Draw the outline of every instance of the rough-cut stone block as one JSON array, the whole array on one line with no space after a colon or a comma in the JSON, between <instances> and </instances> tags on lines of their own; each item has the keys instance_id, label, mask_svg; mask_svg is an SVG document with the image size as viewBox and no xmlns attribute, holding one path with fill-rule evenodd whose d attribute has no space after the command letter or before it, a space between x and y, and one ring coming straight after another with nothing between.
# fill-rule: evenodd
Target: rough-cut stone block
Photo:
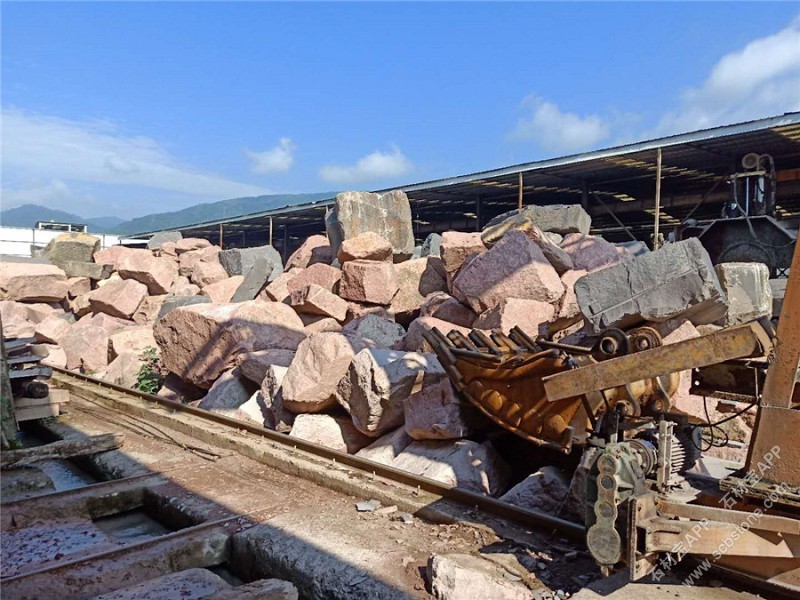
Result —
<instances>
[{"instance_id":1,"label":"rough-cut stone block","mask_svg":"<svg viewBox=\"0 0 800 600\"><path fill-rule=\"evenodd\" d=\"M199 304L209 304L212 302L210 298L206 296L178 296L168 295L164 300L157 315L157 319L161 319L171 311L177 308Z\"/></svg>"},{"instance_id":2,"label":"rough-cut stone block","mask_svg":"<svg viewBox=\"0 0 800 600\"><path fill-rule=\"evenodd\" d=\"M134 249L122 246L113 246L99 250L95 253L93 257L94 262L98 264L111 265L114 270L116 266L128 253L137 251Z\"/></svg>"},{"instance_id":3,"label":"rough-cut stone block","mask_svg":"<svg viewBox=\"0 0 800 600\"><path fill-rule=\"evenodd\" d=\"M117 264L116 268L121 278L135 280L147 286L148 293L152 295L159 295L168 293L172 287L178 275L178 270L172 258L161 258L153 256L149 250L133 250L125 255Z\"/></svg>"},{"instance_id":4,"label":"rough-cut stone block","mask_svg":"<svg viewBox=\"0 0 800 600\"><path fill-rule=\"evenodd\" d=\"M300 270L290 279L286 283L288 295L309 285L315 284L320 286L335 294L338 292L342 274L341 270L326 264L318 263L304 269ZM270 293L269 287L267 292Z\"/></svg>"},{"instance_id":5,"label":"rough-cut stone block","mask_svg":"<svg viewBox=\"0 0 800 600\"><path fill-rule=\"evenodd\" d=\"M266 300L270 300L278 302L288 303L291 292L289 290L289 283L294 277L303 272L304 269L298 268L293 268L279 275L274 281L270 283L259 293L258 297Z\"/></svg>"},{"instance_id":6,"label":"rough-cut stone block","mask_svg":"<svg viewBox=\"0 0 800 600\"><path fill-rule=\"evenodd\" d=\"M437 257L441 256L440 248L442 239L441 235L437 233L431 233L425 239L420 249L420 257L429 257L427 256Z\"/></svg>"},{"instance_id":7,"label":"rough-cut stone block","mask_svg":"<svg viewBox=\"0 0 800 600\"><path fill-rule=\"evenodd\" d=\"M61 368L67 368L67 358L66 353L62 347L58 345L47 344L44 345L47 349L48 354L42 360L43 365Z\"/></svg>"},{"instance_id":8,"label":"rough-cut stone block","mask_svg":"<svg viewBox=\"0 0 800 600\"><path fill-rule=\"evenodd\" d=\"M380 347L388 348L392 347L401 342L405 336L405 331L403 327L391 320L375 315L367 315L353 320L343 327L342 332L348 334L355 335Z\"/></svg>"},{"instance_id":9,"label":"rough-cut stone block","mask_svg":"<svg viewBox=\"0 0 800 600\"><path fill-rule=\"evenodd\" d=\"M229 304L201 304L174 309L157 321L154 327L154 335L162 353L162 360L168 370L200 387L208 388L222 372L230 368L240 354L271 348L294 350L305 337L302 323L294 311L287 305L256 300L248 302Z\"/></svg>"},{"instance_id":10,"label":"rough-cut stone block","mask_svg":"<svg viewBox=\"0 0 800 600\"><path fill-rule=\"evenodd\" d=\"M113 316L126 319L131 318L147 294L147 286L135 280L119 280L110 283L89 293L89 302L92 311L104 313Z\"/></svg>"},{"instance_id":11,"label":"rough-cut stone block","mask_svg":"<svg viewBox=\"0 0 800 600\"><path fill-rule=\"evenodd\" d=\"M326 228L333 256L337 256L342 242L367 232L373 232L383 237L391 243L396 263L408 259L415 248L410 205L406 194L398 189L382 194L363 192L346 192L337 194L334 205L325 218Z\"/></svg>"},{"instance_id":12,"label":"rough-cut stone block","mask_svg":"<svg viewBox=\"0 0 800 600\"><path fill-rule=\"evenodd\" d=\"M378 437L402 424L404 419L403 405L408 396L426 387L447 379L444 370L434 355L367 348L357 353L348 370L347 375L340 380L336 389L336 400L351 414L354 424L359 431L372 437Z\"/></svg>"},{"instance_id":13,"label":"rough-cut stone block","mask_svg":"<svg viewBox=\"0 0 800 600\"><path fill-rule=\"evenodd\" d=\"M130 326L110 335L109 338L109 355L112 360L124 352L129 351L141 354L145 349L150 348L156 349L157 345L150 326Z\"/></svg>"},{"instance_id":14,"label":"rough-cut stone block","mask_svg":"<svg viewBox=\"0 0 800 600\"><path fill-rule=\"evenodd\" d=\"M615 244L619 250L624 250L628 254L634 256L639 256L650 251L647 245L643 241L637 240L636 241L620 242Z\"/></svg>"},{"instance_id":15,"label":"rough-cut stone block","mask_svg":"<svg viewBox=\"0 0 800 600\"><path fill-rule=\"evenodd\" d=\"M305 268L316 263L330 264L332 261L331 247L326 236L322 235L313 235L308 237L298 249L294 251L287 261L285 267L287 271L292 268Z\"/></svg>"},{"instance_id":16,"label":"rough-cut stone block","mask_svg":"<svg viewBox=\"0 0 800 600\"><path fill-rule=\"evenodd\" d=\"M266 278L271 281L281 273L283 272L283 264L280 254L271 245L265 245L259 247L230 249L221 251L218 255L219 261L227 272L229 276L242 275L247 275L259 259L265 260L269 266L269 271Z\"/></svg>"},{"instance_id":17,"label":"rough-cut stone block","mask_svg":"<svg viewBox=\"0 0 800 600\"><path fill-rule=\"evenodd\" d=\"M508 578L509 570L504 567L482 557L466 554L431 554L428 564L428 576L430 580L432 594L438 600L490 599L495 600L536 600L547 596L537 594L520 581L520 577L515 575L514 579ZM557 597L551 593L547 593L551 597Z\"/></svg>"},{"instance_id":18,"label":"rough-cut stone block","mask_svg":"<svg viewBox=\"0 0 800 600\"><path fill-rule=\"evenodd\" d=\"M209 285L222 281L228 278L228 274L218 261L202 261L196 265L191 275L191 282L197 285L202 289Z\"/></svg>"},{"instance_id":19,"label":"rough-cut stone block","mask_svg":"<svg viewBox=\"0 0 800 600\"><path fill-rule=\"evenodd\" d=\"M100 239L86 233L71 232L61 234L51 240L45 249L44 256L54 265L60 266L67 261L89 262L93 262L93 256L100 248Z\"/></svg>"},{"instance_id":20,"label":"rough-cut stone block","mask_svg":"<svg viewBox=\"0 0 800 600\"><path fill-rule=\"evenodd\" d=\"M66 274L59 267L52 265L23 262L1 262L0 267L0 298L7 300L30 302L58 302L66 298L69 286Z\"/></svg>"},{"instance_id":21,"label":"rough-cut stone block","mask_svg":"<svg viewBox=\"0 0 800 600\"><path fill-rule=\"evenodd\" d=\"M561 248L571 257L574 269L579 270L594 271L634 257L627 250L610 243L600 237L580 234L571 234L564 237L561 243Z\"/></svg>"},{"instance_id":22,"label":"rough-cut stone block","mask_svg":"<svg viewBox=\"0 0 800 600\"><path fill-rule=\"evenodd\" d=\"M289 350L277 349L268 349L240 355L236 363L242 375L255 383L260 384L264 379L270 366L276 366L288 368L294 358L295 352Z\"/></svg>"},{"instance_id":23,"label":"rough-cut stone block","mask_svg":"<svg viewBox=\"0 0 800 600\"><path fill-rule=\"evenodd\" d=\"M547 327L550 333L562 330L581 321L582 317L575 292L574 287L577 280L588 273L582 270L572 270L565 273L561 276L561 281L565 288L565 293L558 306L558 309L551 324Z\"/></svg>"},{"instance_id":24,"label":"rough-cut stone block","mask_svg":"<svg viewBox=\"0 0 800 600\"><path fill-rule=\"evenodd\" d=\"M406 324L415 318L419 313L421 307L428 295L434 292L447 290L446 274L440 260L434 256L402 262L394 266L395 278L398 285L398 290L391 302L390 309L394 314L397 321Z\"/></svg>"},{"instance_id":25,"label":"rough-cut stone block","mask_svg":"<svg viewBox=\"0 0 800 600\"><path fill-rule=\"evenodd\" d=\"M666 245L658 250L588 274L576 281L575 288L579 306L587 323L596 331L609 327L629 327L644 321L662 322L680 316L690 319L695 325L715 322L727 313L726 298L707 253L698 239L691 239Z\"/></svg>"},{"instance_id":26,"label":"rough-cut stone block","mask_svg":"<svg viewBox=\"0 0 800 600\"><path fill-rule=\"evenodd\" d=\"M273 364L268 367L261 383L258 400L265 427L284 432L290 431L295 419L295 415L287 410L283 405L282 383L288 371L288 366L281 366Z\"/></svg>"},{"instance_id":27,"label":"rough-cut stone block","mask_svg":"<svg viewBox=\"0 0 800 600\"><path fill-rule=\"evenodd\" d=\"M530 475L501 496L500 500L521 507L554 515L558 515L559 511L567 496L571 480L555 466L544 466L536 472Z\"/></svg>"},{"instance_id":28,"label":"rough-cut stone block","mask_svg":"<svg viewBox=\"0 0 800 600\"><path fill-rule=\"evenodd\" d=\"M414 441L407 433L404 427L400 427L386 434L374 441L368 446L356 453L356 456L379 463L387 465L391 465L397 456Z\"/></svg>"},{"instance_id":29,"label":"rough-cut stone block","mask_svg":"<svg viewBox=\"0 0 800 600\"><path fill-rule=\"evenodd\" d=\"M211 244L208 240L200 238L183 238L175 242L176 246L176 251L178 255L191 251L206 248L211 246Z\"/></svg>"},{"instance_id":30,"label":"rough-cut stone block","mask_svg":"<svg viewBox=\"0 0 800 600\"><path fill-rule=\"evenodd\" d=\"M342 452L354 454L369 444L373 440L358 431L347 416L323 414L300 414L295 418L290 437L301 439Z\"/></svg>"},{"instance_id":31,"label":"rough-cut stone block","mask_svg":"<svg viewBox=\"0 0 800 600\"><path fill-rule=\"evenodd\" d=\"M99 313L91 315L87 314L74 324L73 329L79 329L88 326L98 326L103 328L109 336L117 332L134 325L131 321L113 316L103 313Z\"/></svg>"},{"instance_id":32,"label":"rough-cut stone block","mask_svg":"<svg viewBox=\"0 0 800 600\"><path fill-rule=\"evenodd\" d=\"M486 248L482 240L479 232L466 233L451 231L442 233L440 245L440 255L443 266L448 276L452 280L469 256L485 252Z\"/></svg>"},{"instance_id":33,"label":"rough-cut stone block","mask_svg":"<svg viewBox=\"0 0 800 600\"><path fill-rule=\"evenodd\" d=\"M468 436L472 430L470 424L470 408L463 404L454 389L449 379L445 378L434 384L425 386L419 391L410 395L404 404L405 430L409 436L416 440L435 439L456 439Z\"/></svg>"},{"instance_id":34,"label":"rough-cut stone block","mask_svg":"<svg viewBox=\"0 0 800 600\"><path fill-rule=\"evenodd\" d=\"M453 283L453 295L478 313L494 308L505 298L516 298L541 301L551 303L558 302L563 295L564 288L557 273L544 256L540 248L521 232L510 231L490 250L476 257L461 269Z\"/></svg>"},{"instance_id":35,"label":"rough-cut stone block","mask_svg":"<svg viewBox=\"0 0 800 600\"><path fill-rule=\"evenodd\" d=\"M299 344L295 357L287 373L282 386L284 407L295 413L311 413L320 412L336 404L335 392L337 384L346 375L355 354L363 348L363 342L355 338L332 332L321 332L311 336Z\"/></svg>"},{"instance_id":36,"label":"rough-cut stone block","mask_svg":"<svg viewBox=\"0 0 800 600\"><path fill-rule=\"evenodd\" d=\"M72 324L65 319L57 316L49 316L40 323L36 325L34 335L37 342L55 344L59 344L61 338L69 333L72 328ZM5 329L5 321L3 324Z\"/></svg>"},{"instance_id":37,"label":"rough-cut stone block","mask_svg":"<svg viewBox=\"0 0 800 600\"><path fill-rule=\"evenodd\" d=\"M730 326L747 322L763 317L771 318L773 301L769 278L769 269L763 263L719 263L715 268L721 286L727 297L728 303L727 315L717 323L721 325Z\"/></svg>"},{"instance_id":38,"label":"rough-cut stone block","mask_svg":"<svg viewBox=\"0 0 800 600\"><path fill-rule=\"evenodd\" d=\"M557 233L563 235L574 233L588 234L591 227L591 218L580 204L572 205L531 205L501 214L493 219L487 224L486 229L496 226L514 215L522 215L530 218L537 227L545 232Z\"/></svg>"},{"instance_id":39,"label":"rough-cut stone block","mask_svg":"<svg viewBox=\"0 0 800 600\"><path fill-rule=\"evenodd\" d=\"M102 372L98 374L100 378L110 383L127 387L133 388L137 385L139 372L144 363L142 359L141 353L130 351L123 351L114 358Z\"/></svg>"},{"instance_id":40,"label":"rough-cut stone block","mask_svg":"<svg viewBox=\"0 0 800 600\"><path fill-rule=\"evenodd\" d=\"M174 373L168 373L164 380L160 389L158 391L156 395L179 402L186 403L198 400L202 398L206 395L207 391L183 380Z\"/></svg>"},{"instance_id":41,"label":"rough-cut stone block","mask_svg":"<svg viewBox=\"0 0 800 600\"><path fill-rule=\"evenodd\" d=\"M445 484L496 497L506 489L510 474L510 469L489 442L479 443L467 440L455 441L418 441L413 443L400 453L392 463L393 467L432 479Z\"/></svg>"},{"instance_id":42,"label":"rough-cut stone block","mask_svg":"<svg viewBox=\"0 0 800 600\"><path fill-rule=\"evenodd\" d=\"M190 282L189 278L180 274L176 279L171 288L169 294L173 296L196 296L201 292L200 287Z\"/></svg>"},{"instance_id":43,"label":"rough-cut stone block","mask_svg":"<svg viewBox=\"0 0 800 600\"><path fill-rule=\"evenodd\" d=\"M88 325L84 327L73 327L70 332L60 338L59 344L65 352L67 357L66 368L72 370L80 369L84 372L91 373L104 369L108 364L108 333L102 326Z\"/></svg>"},{"instance_id":44,"label":"rough-cut stone block","mask_svg":"<svg viewBox=\"0 0 800 600\"><path fill-rule=\"evenodd\" d=\"M391 243L383 237L373 232L364 232L354 237L343 240L338 252L338 260L340 264L353 260L393 261L393 252Z\"/></svg>"},{"instance_id":45,"label":"rough-cut stone block","mask_svg":"<svg viewBox=\"0 0 800 600\"><path fill-rule=\"evenodd\" d=\"M302 289L294 291L290 296L290 305L294 307L297 312L301 313L331 317L340 322L344 321L347 315L348 305L346 301L319 285L312 284Z\"/></svg>"},{"instance_id":46,"label":"rough-cut stone block","mask_svg":"<svg viewBox=\"0 0 800 600\"><path fill-rule=\"evenodd\" d=\"M547 259L560 275L573 268L573 262L570 256L550 239L534 222L531 217L523 213L519 213L512 216L498 224L487 228L481 233L481 238L487 248L491 248L509 231L519 231L523 233L538 245Z\"/></svg>"},{"instance_id":47,"label":"rough-cut stone block","mask_svg":"<svg viewBox=\"0 0 800 600\"><path fill-rule=\"evenodd\" d=\"M112 272L112 266L90 262L74 261L69 260L61 262L61 266L68 278L87 278L91 280L100 280L108 278Z\"/></svg>"},{"instance_id":48,"label":"rough-cut stone block","mask_svg":"<svg viewBox=\"0 0 800 600\"><path fill-rule=\"evenodd\" d=\"M430 316L467 328L472 327L477 318L477 314L473 310L461 303L455 298L449 297L445 299L435 308Z\"/></svg>"},{"instance_id":49,"label":"rough-cut stone block","mask_svg":"<svg viewBox=\"0 0 800 600\"><path fill-rule=\"evenodd\" d=\"M3 335L10 338L17 337L29 337L33 335L36 324L29 321L28 312L26 305L15 301L2 300L0 303L0 321L2 319Z\"/></svg>"},{"instance_id":50,"label":"rough-cut stone block","mask_svg":"<svg viewBox=\"0 0 800 600\"><path fill-rule=\"evenodd\" d=\"M258 257L246 273L242 282L233 295L230 301L237 302L246 301L255 299L259 294L267 285L271 278L275 266L268 260L264 257Z\"/></svg>"},{"instance_id":51,"label":"rough-cut stone block","mask_svg":"<svg viewBox=\"0 0 800 600\"><path fill-rule=\"evenodd\" d=\"M149 296L143 299L143 300L132 316L132 320L138 324L144 325L145 324L151 324L156 320L165 300L167 299L168 295L160 295L156 296Z\"/></svg>"},{"instance_id":52,"label":"rough-cut stone block","mask_svg":"<svg viewBox=\"0 0 800 600\"><path fill-rule=\"evenodd\" d=\"M202 262L218 262L218 255L221 250L218 246L207 246L200 249L186 252L180 255L178 259L179 265L179 274L190 278L196 266Z\"/></svg>"},{"instance_id":53,"label":"rough-cut stone block","mask_svg":"<svg viewBox=\"0 0 800 600\"><path fill-rule=\"evenodd\" d=\"M305 324L304 331L307 336L322 332L342 332L342 326L339 321L331 317L325 317L318 315L305 315L301 314L301 318Z\"/></svg>"},{"instance_id":54,"label":"rough-cut stone block","mask_svg":"<svg viewBox=\"0 0 800 600\"><path fill-rule=\"evenodd\" d=\"M405 349L409 351L426 353L433 352L432 348L424 338L423 333L435 327L443 334L446 335L453 330L457 330L465 335L469 335L470 329L456 325L456 324L433 317L419 317L410 324L404 343Z\"/></svg>"},{"instance_id":55,"label":"rough-cut stone block","mask_svg":"<svg viewBox=\"0 0 800 600\"><path fill-rule=\"evenodd\" d=\"M248 421L252 421L263 426L263 420L253 417L252 411L242 410L241 406L248 402L259 386L242 376L238 369L233 369L222 374L214 383L209 390L207 395L200 401L197 407L233 418Z\"/></svg>"},{"instance_id":56,"label":"rough-cut stone block","mask_svg":"<svg viewBox=\"0 0 800 600\"><path fill-rule=\"evenodd\" d=\"M244 279L243 275L234 276L206 285L202 290L201 294L208 297L212 303L224 303L231 302L234 295L242 284Z\"/></svg>"},{"instance_id":57,"label":"rough-cut stone block","mask_svg":"<svg viewBox=\"0 0 800 600\"><path fill-rule=\"evenodd\" d=\"M87 277L73 277L68 279L68 297L73 298L91 292L91 280Z\"/></svg>"},{"instance_id":58,"label":"rough-cut stone block","mask_svg":"<svg viewBox=\"0 0 800 600\"><path fill-rule=\"evenodd\" d=\"M367 315L374 315L379 316L388 320L395 320L394 314L390 307L349 301L348 304L348 314L346 322L349 322Z\"/></svg>"},{"instance_id":59,"label":"rough-cut stone block","mask_svg":"<svg viewBox=\"0 0 800 600\"><path fill-rule=\"evenodd\" d=\"M166 231L157 233L150 238L147 243L147 248L150 250L160 250L164 244L169 242L170 243L175 244L183 239L182 233L179 231Z\"/></svg>"},{"instance_id":60,"label":"rough-cut stone block","mask_svg":"<svg viewBox=\"0 0 800 600\"><path fill-rule=\"evenodd\" d=\"M384 305L390 305L399 288L396 278L393 264L384 262L360 260L352 260L343 264L339 293L340 297L353 301Z\"/></svg>"},{"instance_id":61,"label":"rough-cut stone block","mask_svg":"<svg viewBox=\"0 0 800 600\"><path fill-rule=\"evenodd\" d=\"M541 333L544 333L543 326L551 320L556 312L552 304L535 300L528 300L513 298L508 298L503 300L496 306L478 316L474 323L474 328L493 330L499 329L507 335L513 327L517 326L534 339Z\"/></svg>"}]
</instances>

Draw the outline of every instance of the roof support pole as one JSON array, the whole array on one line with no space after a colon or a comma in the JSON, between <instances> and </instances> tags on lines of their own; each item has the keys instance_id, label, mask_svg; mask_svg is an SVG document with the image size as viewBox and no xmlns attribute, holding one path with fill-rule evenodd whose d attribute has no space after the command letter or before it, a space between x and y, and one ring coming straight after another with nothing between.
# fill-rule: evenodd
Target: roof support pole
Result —
<instances>
[{"instance_id":1,"label":"roof support pole","mask_svg":"<svg viewBox=\"0 0 800 600\"><path fill-rule=\"evenodd\" d=\"M589 210L589 188L587 183L584 179L582 182L582 189L581 204L584 209L588 214Z\"/></svg>"},{"instance_id":2,"label":"roof support pole","mask_svg":"<svg viewBox=\"0 0 800 600\"><path fill-rule=\"evenodd\" d=\"M219 225L219 244L221 248L224 248L223 243L223 225L221 222Z\"/></svg>"},{"instance_id":3,"label":"roof support pole","mask_svg":"<svg viewBox=\"0 0 800 600\"><path fill-rule=\"evenodd\" d=\"M271 215L269 218L269 245L272 246L273 242L273 218Z\"/></svg>"},{"instance_id":4,"label":"roof support pole","mask_svg":"<svg viewBox=\"0 0 800 600\"><path fill-rule=\"evenodd\" d=\"M479 232L482 228L482 203L481 196L477 194L476 201L475 211L476 217L476 221L475 230Z\"/></svg>"},{"instance_id":5,"label":"roof support pole","mask_svg":"<svg viewBox=\"0 0 800 600\"><path fill-rule=\"evenodd\" d=\"M661 190L662 156L662 151L661 147L657 147L657 154L656 179L655 206L655 215L653 243L653 250L657 250L659 247L659 227L661 202Z\"/></svg>"},{"instance_id":6,"label":"roof support pole","mask_svg":"<svg viewBox=\"0 0 800 600\"><path fill-rule=\"evenodd\" d=\"M283 242L281 251L282 253L282 258L285 265L288 258L288 241L289 239L288 224L283 225Z\"/></svg>"},{"instance_id":7,"label":"roof support pole","mask_svg":"<svg viewBox=\"0 0 800 600\"><path fill-rule=\"evenodd\" d=\"M519 172L518 183L519 188L518 197L518 209L522 209L523 205L523 176L522 172Z\"/></svg>"}]
</instances>

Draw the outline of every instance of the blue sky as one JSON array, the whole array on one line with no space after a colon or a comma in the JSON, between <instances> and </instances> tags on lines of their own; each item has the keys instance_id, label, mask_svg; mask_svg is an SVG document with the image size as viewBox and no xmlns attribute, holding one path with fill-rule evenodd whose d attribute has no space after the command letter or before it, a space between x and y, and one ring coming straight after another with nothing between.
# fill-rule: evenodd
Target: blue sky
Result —
<instances>
[{"instance_id":1,"label":"blue sky","mask_svg":"<svg viewBox=\"0 0 800 600\"><path fill-rule=\"evenodd\" d=\"M3 208L31 202L93 216L114 215L126 218L232 197L270 193L377 188L459 174L800 109L800 17L795 3L561 3L428 3L10 3L2 3Z\"/></svg>"}]
</instances>

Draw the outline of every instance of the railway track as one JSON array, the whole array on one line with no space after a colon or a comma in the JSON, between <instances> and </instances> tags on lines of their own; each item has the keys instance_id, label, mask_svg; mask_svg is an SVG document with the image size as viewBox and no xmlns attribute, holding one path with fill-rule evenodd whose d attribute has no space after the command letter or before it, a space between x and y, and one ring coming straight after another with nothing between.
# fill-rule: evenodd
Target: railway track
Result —
<instances>
[{"instance_id":1,"label":"railway track","mask_svg":"<svg viewBox=\"0 0 800 600\"><path fill-rule=\"evenodd\" d=\"M144 507L157 520L179 525L174 531L120 545L93 546L91 551L63 556L42 554L10 573L4 568L2 583L4 597L48 599L92 598L135 582L197 573L221 565L231 569L237 582L274 577L292 580L304 598L427 598L424 571L428 555L448 551L475 555L488 546L512 556L532 557L520 572L507 574L546 598L559 588L575 592L598 576L593 561L583 550L584 526L424 478L221 415L56 368L52 383L69 390L73 399L65 424L50 425L56 435L90 435L125 432L125 447L86 458L92 469L103 471L107 480L73 490L3 504L3 531L34 529L40 522L57 528L74 517L98 523L105 517ZM417 517L411 525L354 511L355 501L371 499Z\"/></svg>"}]
</instances>

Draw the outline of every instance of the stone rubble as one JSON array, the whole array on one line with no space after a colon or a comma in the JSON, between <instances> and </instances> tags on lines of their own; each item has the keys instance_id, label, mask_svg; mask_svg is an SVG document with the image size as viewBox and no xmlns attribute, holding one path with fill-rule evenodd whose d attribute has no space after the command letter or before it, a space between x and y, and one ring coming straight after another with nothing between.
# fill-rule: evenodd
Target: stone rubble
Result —
<instances>
[{"instance_id":1,"label":"stone rubble","mask_svg":"<svg viewBox=\"0 0 800 600\"><path fill-rule=\"evenodd\" d=\"M144 350L155 347L163 379L158 395L212 410L387 465L552 514L568 500L565 476L547 465L508 489L510 469L484 433L498 429L457 394L422 334L436 326L442 333L521 329L534 338L542 334L568 342L608 326L627 327L646 323L659 329L666 344L698 335L697 327L736 323L771 314L773 299L765 266L750 264L723 264L713 268L699 240L679 242L650 253L641 243L613 244L590 233L590 218L580 206L527 207L496 217L480 232L443 232L415 242L408 200L402 192L379 194L341 193L324 221L328 234L307 237L284 264L273 247L222 249L206 240L170 234L154 236L146 249L117 246L99 250L99 240L90 236L59 236L48 252L54 264L7 262L0 263L0 308L5 336L34 336L51 364L95 374L120 385L136 386ZM703 400L689 394L689 374L684 374L673 401L679 409L704 419ZM746 442L750 426L747 414L729 422L732 439ZM725 406L713 401L709 406L712 419L724 414ZM506 597L501 585L491 597ZM717 452L732 457L731 447Z\"/></svg>"}]
</instances>

